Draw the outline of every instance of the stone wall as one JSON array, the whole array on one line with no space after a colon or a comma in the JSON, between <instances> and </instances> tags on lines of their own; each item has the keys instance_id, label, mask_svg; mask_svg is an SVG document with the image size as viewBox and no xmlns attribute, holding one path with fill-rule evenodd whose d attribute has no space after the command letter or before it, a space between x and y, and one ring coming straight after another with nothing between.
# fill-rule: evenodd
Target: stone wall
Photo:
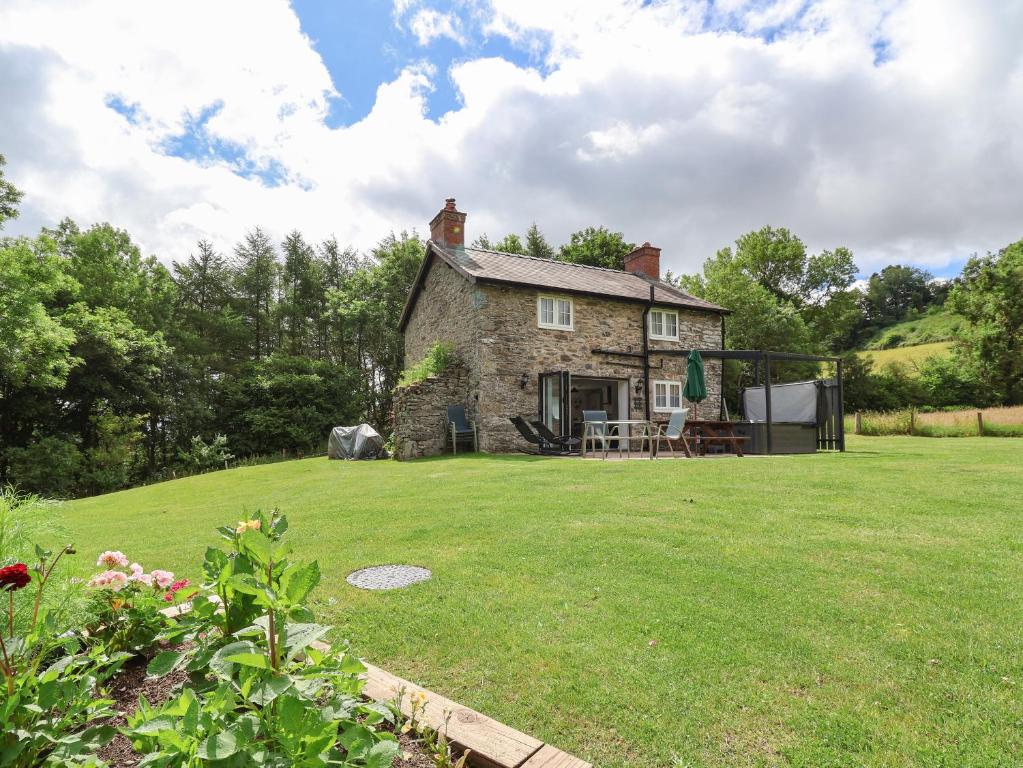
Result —
<instances>
[{"instance_id":1,"label":"stone wall","mask_svg":"<svg viewBox=\"0 0 1023 768\"><path fill-rule=\"evenodd\" d=\"M460 356L467 362L475 358L478 327L476 320L478 300L474 299L474 286L437 257L431 256L432 261L423 284L420 295L411 313L404 332L404 359L407 367L421 360L436 342L445 341L452 344Z\"/></svg>"},{"instance_id":2,"label":"stone wall","mask_svg":"<svg viewBox=\"0 0 1023 768\"><path fill-rule=\"evenodd\" d=\"M487 285L483 289L486 303L480 315L478 414L482 450L494 452L517 450L527 445L507 419L514 414L536 419L538 407L538 373L568 370L575 376L621 379L627 382L630 418L645 418L645 394L651 390L650 381L636 394L636 384L643 379L642 358L592 353L595 348L641 353L643 344L643 304L573 295L574 331L538 328L536 317L537 290ZM714 314L680 311L680 342L650 341L650 349L720 348L720 317ZM720 361L706 361L708 399L691 410L690 418L717 418L720 409L721 373ZM685 382L686 359L681 356L652 356L650 379Z\"/></svg>"},{"instance_id":3,"label":"stone wall","mask_svg":"<svg viewBox=\"0 0 1023 768\"><path fill-rule=\"evenodd\" d=\"M470 377L468 369L464 365L456 364L441 373L414 384L396 390L393 401L395 454L396 458L404 460L441 454L448 450L446 406L468 402L470 398Z\"/></svg>"},{"instance_id":4,"label":"stone wall","mask_svg":"<svg viewBox=\"0 0 1023 768\"><path fill-rule=\"evenodd\" d=\"M446 404L462 403L466 407L468 419L477 420L477 405L479 386L478 366L479 348L479 313L484 303L475 287L441 260L433 256L432 262L423 284L420 295L409 318L404 334L404 360L406 368L420 361L437 342L450 343L464 366L468 379L463 397Z\"/></svg>"}]
</instances>

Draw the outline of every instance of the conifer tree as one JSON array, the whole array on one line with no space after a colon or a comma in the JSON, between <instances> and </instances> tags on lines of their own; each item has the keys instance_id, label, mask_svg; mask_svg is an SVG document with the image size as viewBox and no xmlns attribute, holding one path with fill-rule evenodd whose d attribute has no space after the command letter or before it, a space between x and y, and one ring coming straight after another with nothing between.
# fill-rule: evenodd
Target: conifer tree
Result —
<instances>
[{"instance_id":1,"label":"conifer tree","mask_svg":"<svg viewBox=\"0 0 1023 768\"><path fill-rule=\"evenodd\" d=\"M527 255L539 258L549 259L553 259L555 255L554 249L550 246L534 221L529 228L526 235L525 250Z\"/></svg>"}]
</instances>

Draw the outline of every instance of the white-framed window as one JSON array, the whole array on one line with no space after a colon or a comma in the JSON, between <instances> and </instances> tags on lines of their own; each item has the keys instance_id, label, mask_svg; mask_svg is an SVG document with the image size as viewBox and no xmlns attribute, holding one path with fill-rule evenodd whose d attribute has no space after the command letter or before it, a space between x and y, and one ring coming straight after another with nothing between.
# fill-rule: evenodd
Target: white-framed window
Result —
<instances>
[{"instance_id":1,"label":"white-framed window","mask_svg":"<svg viewBox=\"0 0 1023 768\"><path fill-rule=\"evenodd\" d=\"M571 299L553 296L540 295L537 302L537 309L538 327L543 328L561 330L574 330L574 307Z\"/></svg>"},{"instance_id":2,"label":"white-framed window","mask_svg":"<svg viewBox=\"0 0 1023 768\"><path fill-rule=\"evenodd\" d=\"M649 335L652 339L677 341L679 337L678 318L678 312L670 310L658 309L652 309L649 313Z\"/></svg>"},{"instance_id":3,"label":"white-framed window","mask_svg":"<svg viewBox=\"0 0 1023 768\"><path fill-rule=\"evenodd\" d=\"M653 387L654 411L669 411L681 408L682 400L682 386L680 382L670 381L653 381Z\"/></svg>"}]
</instances>

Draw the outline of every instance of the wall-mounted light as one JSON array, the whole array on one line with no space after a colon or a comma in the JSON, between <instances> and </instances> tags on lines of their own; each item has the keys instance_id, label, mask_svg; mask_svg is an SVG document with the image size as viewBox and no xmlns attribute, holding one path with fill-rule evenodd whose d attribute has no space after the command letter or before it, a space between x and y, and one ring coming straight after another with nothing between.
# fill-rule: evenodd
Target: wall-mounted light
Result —
<instances>
[{"instance_id":1,"label":"wall-mounted light","mask_svg":"<svg viewBox=\"0 0 1023 768\"><path fill-rule=\"evenodd\" d=\"M635 381L634 389L636 396L641 395L643 391L644 382L642 378L640 378Z\"/></svg>"},{"instance_id":2,"label":"wall-mounted light","mask_svg":"<svg viewBox=\"0 0 1023 768\"><path fill-rule=\"evenodd\" d=\"M523 373L520 378L520 388L525 389L528 384L529 380L529 376L527 373Z\"/></svg>"}]
</instances>

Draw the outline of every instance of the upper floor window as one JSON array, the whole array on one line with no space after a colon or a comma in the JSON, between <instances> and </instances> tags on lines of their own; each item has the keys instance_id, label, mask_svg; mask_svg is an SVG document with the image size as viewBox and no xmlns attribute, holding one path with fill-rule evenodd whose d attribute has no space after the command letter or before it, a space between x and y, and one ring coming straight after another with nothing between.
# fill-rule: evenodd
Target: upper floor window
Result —
<instances>
[{"instance_id":1,"label":"upper floor window","mask_svg":"<svg viewBox=\"0 0 1023 768\"><path fill-rule=\"evenodd\" d=\"M649 313L649 334L651 339L668 340L677 341L679 337L678 330L678 314L676 311L657 309L652 309Z\"/></svg>"},{"instance_id":2,"label":"upper floor window","mask_svg":"<svg viewBox=\"0 0 1023 768\"><path fill-rule=\"evenodd\" d=\"M681 408L682 387L681 382L665 381L654 381L654 410L659 411L669 411Z\"/></svg>"},{"instance_id":3,"label":"upper floor window","mask_svg":"<svg viewBox=\"0 0 1023 768\"><path fill-rule=\"evenodd\" d=\"M539 296L537 308L538 316L538 326L542 328L565 330L574 330L574 310L572 300L553 296Z\"/></svg>"}]
</instances>

